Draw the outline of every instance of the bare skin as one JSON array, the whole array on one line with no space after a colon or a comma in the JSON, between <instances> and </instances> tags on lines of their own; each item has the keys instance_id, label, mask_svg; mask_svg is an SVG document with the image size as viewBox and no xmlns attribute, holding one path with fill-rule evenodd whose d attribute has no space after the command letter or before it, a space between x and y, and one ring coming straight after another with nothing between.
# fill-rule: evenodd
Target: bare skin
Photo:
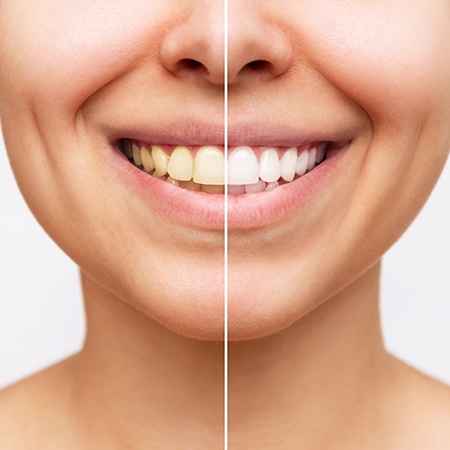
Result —
<instances>
[{"instance_id":1,"label":"bare skin","mask_svg":"<svg viewBox=\"0 0 450 450\"><path fill-rule=\"evenodd\" d=\"M229 449L236 449L381 449L448 449L450 434L445 425L450 418L450 390L445 386L415 371L387 354L383 348L378 319L378 283L379 265L335 298L321 306L285 331L259 340L230 344L229 399ZM112 449L184 449L218 449L223 448L223 348L221 344L186 339L166 330L135 310L108 296L87 278L83 277L89 329L84 350L79 354L2 392L0 399L1 448L10 450L30 448L53 449L107 448Z\"/></svg>"},{"instance_id":2,"label":"bare skin","mask_svg":"<svg viewBox=\"0 0 450 450\"><path fill-rule=\"evenodd\" d=\"M322 183L310 182L310 197L295 196L297 181L266 194L272 221L250 204L266 193L235 199L229 227L229 328L230 337L229 410L230 449L387 450L443 449L449 447L450 394L448 388L421 375L389 356L383 348L378 317L379 260L416 216L431 191L448 156L450 115L448 31L449 3L442 0L425 5L424 0L379 2L286 0L281 8L272 0L229 0L228 67L224 66L223 3L207 0L86 1L6 0L0 3L0 53L5 56L0 67L0 115L10 162L26 202L47 233L81 267L88 326L86 345L80 354L0 393L0 449L223 449L223 230L213 220L218 203L168 186L137 170L114 149L119 139L132 138L152 144L219 145L223 137L224 75L228 71L230 146L287 147L318 141L332 141L347 147ZM176 215L193 204L204 222ZM247 224L235 219L246 212Z\"/></svg>"}]
</instances>

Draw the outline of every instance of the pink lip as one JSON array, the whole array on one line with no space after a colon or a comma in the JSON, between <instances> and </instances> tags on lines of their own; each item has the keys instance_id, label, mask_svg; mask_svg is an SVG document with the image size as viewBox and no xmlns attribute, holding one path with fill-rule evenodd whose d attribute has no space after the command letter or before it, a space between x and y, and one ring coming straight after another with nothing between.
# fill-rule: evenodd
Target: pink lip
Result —
<instances>
[{"instance_id":1,"label":"pink lip","mask_svg":"<svg viewBox=\"0 0 450 450\"><path fill-rule=\"evenodd\" d=\"M287 220L295 214L305 209L338 175L348 152L350 144L346 147L332 152L328 155L326 160L309 173L293 182L281 186L271 191L256 194L236 195L228 195L228 224L229 230L248 230L266 227ZM149 205L151 209L170 222L176 222L188 227L213 231L219 231L224 229L225 209L225 196L198 192L180 188L155 178L138 169L128 162L124 157L113 151L114 160L116 168L127 185L131 186L134 195L142 198L143 203Z\"/></svg>"},{"instance_id":2,"label":"pink lip","mask_svg":"<svg viewBox=\"0 0 450 450\"><path fill-rule=\"evenodd\" d=\"M323 126L310 126L302 130L296 125L282 127L277 125L278 127L241 123L237 125L230 125L228 131L228 146L232 147L241 145L265 147L269 146L286 147L299 146L313 142L328 141L338 143L350 142L357 133L356 127L338 123L333 127L327 124L328 130L323 132ZM138 125L134 128L116 126L105 130L110 142L115 142L122 138L154 144L181 145L194 146L213 145L224 146L224 129L223 124L215 124L199 122L179 121L173 120L172 122L166 121L160 124L156 123L146 127Z\"/></svg>"}]
</instances>

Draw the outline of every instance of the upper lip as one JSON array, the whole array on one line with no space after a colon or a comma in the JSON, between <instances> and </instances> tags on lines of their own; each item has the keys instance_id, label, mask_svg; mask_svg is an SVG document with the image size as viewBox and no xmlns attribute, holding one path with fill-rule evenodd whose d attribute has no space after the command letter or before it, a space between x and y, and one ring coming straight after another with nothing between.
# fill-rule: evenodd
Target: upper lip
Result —
<instances>
[{"instance_id":1,"label":"upper lip","mask_svg":"<svg viewBox=\"0 0 450 450\"><path fill-rule=\"evenodd\" d=\"M324 129L311 127L307 129L293 125L285 126L273 123L260 122L256 123L249 123L229 124L227 134L229 146L245 145L250 146L276 146L291 147L316 142L326 141L344 144L352 140L357 133L356 127L350 125L345 127L337 126ZM144 124L122 129L118 127L109 133L113 142L125 138L152 144L183 145L197 146L206 145L216 145L223 146L225 142L225 129L223 123L200 121L164 121L159 124Z\"/></svg>"}]
</instances>

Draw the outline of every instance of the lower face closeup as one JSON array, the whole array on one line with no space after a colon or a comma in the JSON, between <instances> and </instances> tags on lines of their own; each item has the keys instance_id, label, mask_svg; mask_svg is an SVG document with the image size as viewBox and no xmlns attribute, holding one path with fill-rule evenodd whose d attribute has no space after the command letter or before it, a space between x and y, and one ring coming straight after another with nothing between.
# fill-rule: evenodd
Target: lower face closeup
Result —
<instances>
[{"instance_id":1,"label":"lower face closeup","mask_svg":"<svg viewBox=\"0 0 450 450\"><path fill-rule=\"evenodd\" d=\"M0 3L0 112L5 140L13 170L26 201L45 230L88 276L116 296L175 332L192 338L218 340L223 339L224 277L224 222L228 223L228 276L229 338L234 340L258 338L280 331L344 289L374 265L416 216L432 189L444 165L450 145L450 30L450 5L448 0L368 3L352 0L286 1L281 11L274 0L228 1L228 127L225 141L224 114L224 40L223 3L204 0L133 1L58 1L6 0Z\"/></svg>"}]
</instances>

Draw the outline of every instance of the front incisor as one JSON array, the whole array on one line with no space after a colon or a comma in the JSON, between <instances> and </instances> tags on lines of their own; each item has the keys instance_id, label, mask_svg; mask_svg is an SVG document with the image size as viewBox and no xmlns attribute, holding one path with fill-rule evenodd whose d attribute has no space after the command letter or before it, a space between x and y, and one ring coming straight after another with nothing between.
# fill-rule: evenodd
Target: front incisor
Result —
<instances>
[{"instance_id":1,"label":"front incisor","mask_svg":"<svg viewBox=\"0 0 450 450\"><path fill-rule=\"evenodd\" d=\"M193 178L194 182L204 185L224 185L224 155L217 147L211 146L206 146L199 149L195 157L194 161Z\"/></svg>"}]
</instances>

